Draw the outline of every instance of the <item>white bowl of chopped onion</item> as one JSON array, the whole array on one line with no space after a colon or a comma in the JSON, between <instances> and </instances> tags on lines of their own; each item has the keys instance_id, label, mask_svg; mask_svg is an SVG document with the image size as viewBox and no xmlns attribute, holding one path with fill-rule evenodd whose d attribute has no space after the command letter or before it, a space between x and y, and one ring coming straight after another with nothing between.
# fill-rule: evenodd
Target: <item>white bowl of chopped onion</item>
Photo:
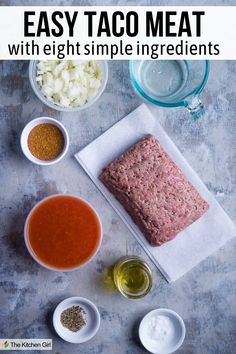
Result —
<instances>
[{"instance_id":1,"label":"white bowl of chopped onion","mask_svg":"<svg viewBox=\"0 0 236 354\"><path fill-rule=\"evenodd\" d=\"M86 61L78 60L43 60L39 61L30 61L29 68L29 78L33 90L39 99L46 105L58 111L71 112L76 112L89 107L98 100L105 89L108 77L108 65L106 61L100 61L90 60Z\"/></svg>"}]
</instances>

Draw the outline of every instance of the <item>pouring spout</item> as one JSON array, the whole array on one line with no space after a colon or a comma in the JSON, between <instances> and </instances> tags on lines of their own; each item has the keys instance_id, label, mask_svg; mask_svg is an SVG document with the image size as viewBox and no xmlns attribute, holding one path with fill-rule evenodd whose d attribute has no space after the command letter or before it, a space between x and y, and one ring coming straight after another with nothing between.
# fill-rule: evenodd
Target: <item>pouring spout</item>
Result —
<instances>
[{"instance_id":1,"label":"pouring spout","mask_svg":"<svg viewBox=\"0 0 236 354\"><path fill-rule=\"evenodd\" d=\"M199 97L200 96L194 96L192 100L189 102L187 102L186 108L190 113L194 121L195 121L204 115L205 111L204 105L203 104Z\"/></svg>"}]
</instances>

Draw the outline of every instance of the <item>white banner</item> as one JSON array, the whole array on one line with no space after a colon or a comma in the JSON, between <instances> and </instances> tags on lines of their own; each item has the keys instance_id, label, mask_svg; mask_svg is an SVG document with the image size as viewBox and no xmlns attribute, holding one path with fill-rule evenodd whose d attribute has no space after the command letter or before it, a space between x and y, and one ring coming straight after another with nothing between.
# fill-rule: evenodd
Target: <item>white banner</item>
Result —
<instances>
[{"instance_id":1,"label":"white banner","mask_svg":"<svg viewBox=\"0 0 236 354\"><path fill-rule=\"evenodd\" d=\"M35 339L0 339L0 350L7 351L18 351L18 350L22 351L26 351L30 350L31 351L35 350L40 351L51 351L52 349L52 339L37 339L33 338Z\"/></svg>"},{"instance_id":2,"label":"white banner","mask_svg":"<svg viewBox=\"0 0 236 354\"><path fill-rule=\"evenodd\" d=\"M180 6L170 7L129 6L91 7L60 7L56 6L44 7L15 7L11 6L7 7L2 6L0 10L0 59L120 59L210 59L219 60L236 59L236 6L214 7L197 6L191 7Z\"/></svg>"}]
</instances>

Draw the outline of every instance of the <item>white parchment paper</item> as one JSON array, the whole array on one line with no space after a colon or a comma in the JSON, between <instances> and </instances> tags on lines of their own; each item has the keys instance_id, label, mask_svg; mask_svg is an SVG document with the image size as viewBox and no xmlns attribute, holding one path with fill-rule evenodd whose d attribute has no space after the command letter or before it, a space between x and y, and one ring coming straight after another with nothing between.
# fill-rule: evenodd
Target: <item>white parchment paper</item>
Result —
<instances>
[{"instance_id":1,"label":"white parchment paper","mask_svg":"<svg viewBox=\"0 0 236 354\"><path fill-rule=\"evenodd\" d=\"M175 281L219 248L236 235L236 227L200 179L168 136L156 119L151 113L144 103L135 110L116 124L74 156L85 170L92 180L104 195L125 223L167 280L169 282ZM175 239L166 243L159 247L153 247L149 245L144 236L121 205L98 179L98 177L104 167L128 148L149 133L154 134L160 142L162 146L169 155L181 169L210 206L209 210L199 219L183 231L179 233Z\"/></svg>"}]
</instances>

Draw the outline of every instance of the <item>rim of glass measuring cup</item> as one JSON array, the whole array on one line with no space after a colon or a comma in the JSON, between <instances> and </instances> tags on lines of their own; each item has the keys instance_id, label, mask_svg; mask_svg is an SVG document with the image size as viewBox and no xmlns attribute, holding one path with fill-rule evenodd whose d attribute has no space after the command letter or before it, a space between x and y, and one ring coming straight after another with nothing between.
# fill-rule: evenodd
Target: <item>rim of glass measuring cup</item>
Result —
<instances>
[{"instance_id":1,"label":"rim of glass measuring cup","mask_svg":"<svg viewBox=\"0 0 236 354\"><path fill-rule=\"evenodd\" d=\"M208 60L204 60L205 64L205 73L202 81L200 85L195 89L191 92L184 96L182 100L174 103L168 103L162 102L152 98L148 95L145 92L138 83L136 79L135 78L133 65L134 65L135 60L130 60L129 63L129 69L130 73L131 81L134 87L142 97L143 97L150 102L156 105L158 105L164 107L176 107L183 106L185 107L189 105L189 102L185 100L188 97L194 96L198 96L200 94L204 87L207 81L209 74L210 68L210 64ZM184 60L185 64L188 69L188 61Z\"/></svg>"}]
</instances>

